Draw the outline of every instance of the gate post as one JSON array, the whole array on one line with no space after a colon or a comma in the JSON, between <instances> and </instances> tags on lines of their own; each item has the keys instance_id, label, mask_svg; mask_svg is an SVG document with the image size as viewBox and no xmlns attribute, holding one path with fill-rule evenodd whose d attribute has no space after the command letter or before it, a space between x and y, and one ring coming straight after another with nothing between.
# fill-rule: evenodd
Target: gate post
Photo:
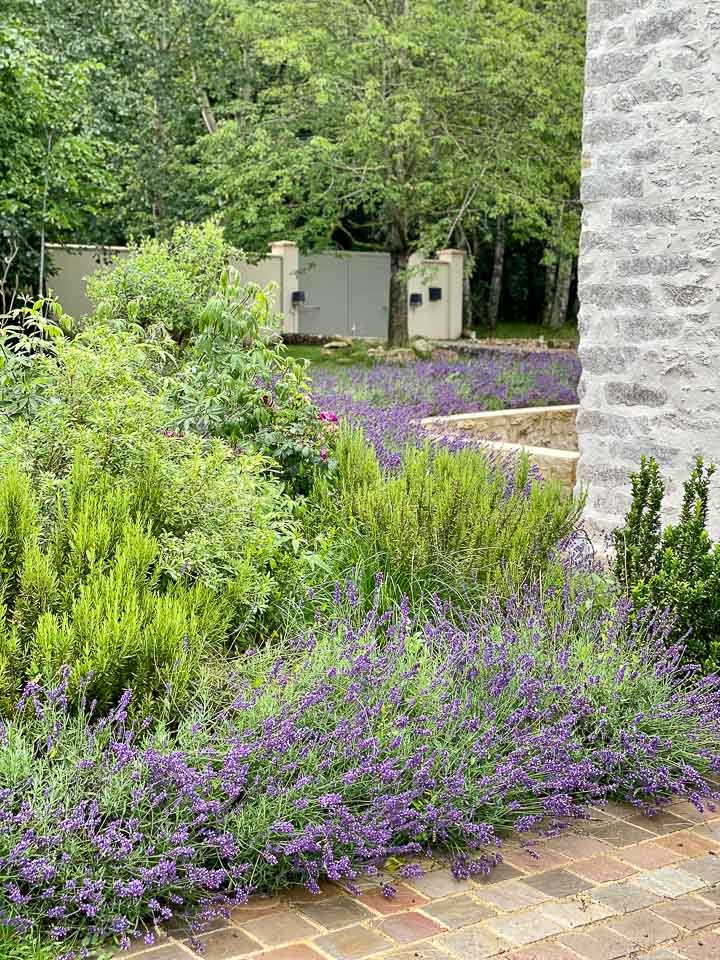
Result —
<instances>
[{"instance_id":1,"label":"gate post","mask_svg":"<svg viewBox=\"0 0 720 960\"><path fill-rule=\"evenodd\" d=\"M463 295L464 261L465 257L464 250L449 248L438 251L437 257L439 261L448 263L448 291L447 314L447 339L458 339L462 337L463 315Z\"/></svg>"},{"instance_id":2,"label":"gate post","mask_svg":"<svg viewBox=\"0 0 720 960\"><path fill-rule=\"evenodd\" d=\"M293 304L293 293L299 289L299 248L293 241L278 241L270 244L270 253L281 258L282 266L282 281L279 300L280 308L284 318L283 323L283 331L290 333L298 333L298 307Z\"/></svg>"}]
</instances>

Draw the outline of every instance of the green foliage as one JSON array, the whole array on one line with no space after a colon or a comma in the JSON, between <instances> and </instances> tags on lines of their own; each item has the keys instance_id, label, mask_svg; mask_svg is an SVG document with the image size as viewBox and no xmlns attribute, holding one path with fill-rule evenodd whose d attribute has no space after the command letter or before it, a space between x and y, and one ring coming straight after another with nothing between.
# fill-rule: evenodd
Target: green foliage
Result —
<instances>
[{"instance_id":1,"label":"green foliage","mask_svg":"<svg viewBox=\"0 0 720 960\"><path fill-rule=\"evenodd\" d=\"M272 474L274 462L251 448L241 454L225 441L178 429L179 411L172 396L174 381L163 374L169 358L163 344L145 338L141 332L93 324L73 340L57 339L53 351L38 355L33 366L23 369L23 390L33 401L21 410L5 408L9 417L0 435L0 465L20 460L33 480L45 516L53 515L58 494L80 458L100 488L109 479L132 494L132 515L146 522L159 547L155 567L163 586L182 581L196 582L226 597L232 608L232 634L254 629L276 588L274 569L285 564L284 554L301 554L294 506Z\"/></svg>"},{"instance_id":2,"label":"green foliage","mask_svg":"<svg viewBox=\"0 0 720 960\"><path fill-rule=\"evenodd\" d=\"M438 4L428 0L392 4L379 0L337 0L331 25L321 0L238 3L238 41L252 47L275 75L258 96L219 122L218 130L206 138L209 172L233 239L244 245L265 225L282 225L304 245L326 244L332 239L391 251L393 278L405 289L407 255L411 249L463 244L474 257L489 217L511 214L517 237L550 239L559 250L568 234L577 245L577 207L584 37L584 6L580 0L557 0L540 8L519 0ZM391 334L407 339L407 317L400 317L397 329L391 303Z\"/></svg>"},{"instance_id":3,"label":"green foliage","mask_svg":"<svg viewBox=\"0 0 720 960\"><path fill-rule=\"evenodd\" d=\"M585 21L583 0L504 0L392 3L381 0L337 0L331 25L325 4L314 0L176 0L162 4L148 0L14 0L18 23L10 22L0 57L7 65L0 84L0 142L11 185L23 181L5 221L36 269L45 154L51 153L47 224L49 239L118 244L142 236L166 237L177 223L220 216L234 244L260 255L270 240L290 236L312 250L332 245L390 249L409 244L431 250L450 244L466 249L476 300L483 301L492 241L488 226L499 215L507 216L512 245L533 239L535 248L507 258L504 318L519 310L538 319L542 309L541 257L550 274L577 250L580 137ZM534 275L521 296L528 262ZM48 152L46 132L55 138Z\"/></svg>"},{"instance_id":4,"label":"green foliage","mask_svg":"<svg viewBox=\"0 0 720 960\"><path fill-rule=\"evenodd\" d=\"M35 474L63 475L67 470L75 452L79 451L110 473L141 474L151 450L157 447L163 432L172 423L172 408L166 396L161 369L166 358L160 345L146 341L135 331L119 330L98 322L73 339L55 338L51 349L36 353L33 363L27 364L10 349L5 350L5 357L10 356L20 378L17 390L26 400L20 407L11 393L3 397L2 410L8 419L0 436L0 450L5 458L14 458L20 450Z\"/></svg>"},{"instance_id":5,"label":"green foliage","mask_svg":"<svg viewBox=\"0 0 720 960\"><path fill-rule=\"evenodd\" d=\"M277 334L277 319L266 291L253 284L243 284L228 263L232 253L217 225L207 224L202 227L179 227L168 241L145 241L136 252L90 280L90 293L98 302L98 313L90 322L95 328L102 318L137 324L145 330L150 343L171 352L157 357L165 362L163 387L175 412L169 421L175 429L222 437L241 450L271 457L279 467L279 473L294 492L308 492L316 472L327 468L329 439L309 396L305 365L288 356ZM166 329L179 343L178 349L162 341ZM158 412L161 406L153 399L150 408Z\"/></svg>"},{"instance_id":6,"label":"green foliage","mask_svg":"<svg viewBox=\"0 0 720 960\"><path fill-rule=\"evenodd\" d=\"M359 432L342 432L336 448L338 471L335 481L323 487L318 495L329 527L339 543L330 542L349 567L356 567L359 580L372 592L375 573L383 573L390 594L407 594L418 600L436 593L466 605L487 592L506 592L523 583L548 576L559 545L576 527L582 504L568 497L559 483L533 480L526 458L513 463L495 462L482 452L467 449L456 452L426 447L406 449L399 472L386 477L379 467L374 451Z\"/></svg>"},{"instance_id":7,"label":"green foliage","mask_svg":"<svg viewBox=\"0 0 720 960\"><path fill-rule=\"evenodd\" d=\"M686 642L688 658L702 665L706 671L720 667L720 543L713 542L707 530L709 488L715 466L705 467L702 458L697 458L694 469L685 484L683 502L678 523L662 528L661 511L664 493L664 483L655 459L642 458L639 472L632 475L632 503L623 527L613 534L616 552L614 571L620 584L640 607L650 605L662 610L669 609L675 617L674 639Z\"/></svg>"},{"instance_id":8,"label":"green foliage","mask_svg":"<svg viewBox=\"0 0 720 960\"><path fill-rule=\"evenodd\" d=\"M5 960L56 960L57 956L56 946L43 943L33 935L25 935L21 938L7 926L0 924L0 955Z\"/></svg>"},{"instance_id":9,"label":"green foliage","mask_svg":"<svg viewBox=\"0 0 720 960\"><path fill-rule=\"evenodd\" d=\"M173 381L173 397L180 410L182 428L222 436L240 448L255 449L272 457L280 467L282 477L295 492L307 492L316 471L326 463L321 454L327 442L317 410L310 400L304 364L288 356L274 331L275 320L269 300L263 291L253 284L243 285L234 275L224 275L216 294L210 299L198 318L195 333L183 354L183 363Z\"/></svg>"},{"instance_id":10,"label":"green foliage","mask_svg":"<svg viewBox=\"0 0 720 960\"><path fill-rule=\"evenodd\" d=\"M69 61L43 48L41 32L37 28L36 9L22 10L27 4L21 1L0 22L0 254L0 312L11 308L17 295L27 289L40 290L39 269L46 234L57 240L65 239L100 211L113 195L113 182L106 165L108 142L98 132L88 93L100 66L85 55Z\"/></svg>"},{"instance_id":11,"label":"green foliage","mask_svg":"<svg viewBox=\"0 0 720 960\"><path fill-rule=\"evenodd\" d=\"M307 493L316 474L332 467L330 434L310 399L304 364L289 356L276 334L277 321L267 293L254 284L242 284L233 270L225 267L231 253L216 225L179 227L169 241L147 241L133 254L91 280L91 289L100 302L97 313L85 321L85 330L71 342L60 342L31 360L9 349L3 351L11 387L1 402L6 413L17 413L22 406L37 413L32 429L42 434L44 460L51 470L79 445L87 455L111 468L140 454L143 460L159 433L166 429L222 437L242 452L271 458L293 492ZM0 344L9 343L11 331L6 332Z\"/></svg>"},{"instance_id":12,"label":"green foliage","mask_svg":"<svg viewBox=\"0 0 720 960\"><path fill-rule=\"evenodd\" d=\"M65 665L69 667L73 688L86 681L88 694L102 710L113 704L126 687L132 685L143 702L159 699L179 705L191 691L201 661L224 641L231 618L230 597L189 578L163 586L162 544L151 534L151 522L141 516L131 490L94 475L85 462L79 460L59 495L53 515L43 517L28 477L15 465L7 466L0 478L0 592L3 602L0 630L0 693L4 708L9 708L23 679L38 679L51 684Z\"/></svg>"},{"instance_id":13,"label":"green foliage","mask_svg":"<svg viewBox=\"0 0 720 960\"><path fill-rule=\"evenodd\" d=\"M196 329L200 315L217 289L228 262L231 251L224 241L222 231L211 222L198 226L178 226L167 241L147 239L134 249L129 256L120 258L111 266L95 274L88 282L88 296L96 304L100 314L111 319L121 319L148 328L161 324L177 339L184 338Z\"/></svg>"}]
</instances>

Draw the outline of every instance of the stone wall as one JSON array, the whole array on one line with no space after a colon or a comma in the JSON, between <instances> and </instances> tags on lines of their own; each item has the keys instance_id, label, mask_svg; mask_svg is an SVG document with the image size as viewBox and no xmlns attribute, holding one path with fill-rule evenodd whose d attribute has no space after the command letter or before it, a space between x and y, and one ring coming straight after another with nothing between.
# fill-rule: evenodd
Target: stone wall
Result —
<instances>
[{"instance_id":1,"label":"stone wall","mask_svg":"<svg viewBox=\"0 0 720 960\"><path fill-rule=\"evenodd\" d=\"M580 454L579 481L589 485L588 520L593 528L607 529L621 518L628 504L628 475L643 453L655 455L668 478L669 501L675 510L693 455L701 452L720 464L720 0L589 0L582 196L584 208L580 263L581 407L578 417ZM711 524L715 533L720 532L720 485L718 481Z\"/></svg>"},{"instance_id":2,"label":"stone wall","mask_svg":"<svg viewBox=\"0 0 720 960\"><path fill-rule=\"evenodd\" d=\"M576 405L559 405L550 407L524 408L470 413L439 417L424 418L421 423L431 436L454 437L484 441L488 450L499 455L501 459L525 452L546 479L557 479L570 491L575 487L578 456L575 424L577 409Z\"/></svg>"},{"instance_id":3,"label":"stone wall","mask_svg":"<svg viewBox=\"0 0 720 960\"><path fill-rule=\"evenodd\" d=\"M445 435L463 435L475 438L489 438L512 444L572 451L578 450L576 427L577 405L557 405L548 407L520 408L459 414L426 418L422 422L428 431Z\"/></svg>"}]
</instances>

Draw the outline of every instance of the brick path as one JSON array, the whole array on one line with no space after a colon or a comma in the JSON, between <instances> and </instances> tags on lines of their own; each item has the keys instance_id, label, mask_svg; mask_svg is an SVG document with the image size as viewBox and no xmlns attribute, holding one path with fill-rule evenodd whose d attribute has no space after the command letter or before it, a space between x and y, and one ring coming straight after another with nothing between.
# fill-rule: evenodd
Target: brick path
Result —
<instances>
[{"instance_id":1,"label":"brick path","mask_svg":"<svg viewBox=\"0 0 720 960\"><path fill-rule=\"evenodd\" d=\"M359 899L330 884L316 897L297 887L276 898L256 898L201 935L203 953L194 952L184 931L171 929L152 949L138 945L125 955L137 960L246 960L376 960L483 960L496 957L506 960L607 960L628 957L640 960L720 960L720 812L701 815L690 804L680 803L650 820L626 808L610 805L566 835L539 844L540 860L535 860L514 841L503 847L504 863L486 880L455 882L446 866L430 863L423 878L397 884L397 897L386 901L375 885L365 884Z\"/></svg>"}]
</instances>

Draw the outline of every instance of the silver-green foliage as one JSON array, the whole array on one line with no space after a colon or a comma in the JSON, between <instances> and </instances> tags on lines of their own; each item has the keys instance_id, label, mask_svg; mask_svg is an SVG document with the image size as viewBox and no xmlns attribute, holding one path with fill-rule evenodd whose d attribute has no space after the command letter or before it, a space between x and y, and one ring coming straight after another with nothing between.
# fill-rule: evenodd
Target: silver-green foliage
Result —
<instances>
[{"instance_id":1,"label":"silver-green foliage","mask_svg":"<svg viewBox=\"0 0 720 960\"><path fill-rule=\"evenodd\" d=\"M59 496L51 518L43 517L29 478L18 466L8 466L0 477L0 695L6 707L24 679L53 682L64 665L70 669L73 685L88 682L88 694L102 709L112 704L127 686L132 685L142 700L164 698L177 703L189 693L202 660L224 640L232 614L227 598L199 582L163 583L162 548L148 521L138 513L131 490L99 477L80 459Z\"/></svg>"},{"instance_id":2,"label":"silver-green foliage","mask_svg":"<svg viewBox=\"0 0 720 960\"><path fill-rule=\"evenodd\" d=\"M340 550L349 564L369 573L383 572L390 590L417 596L436 593L469 602L480 593L504 590L547 575L562 541L572 533L578 523L581 503L569 496L558 481L543 482L533 475L527 459L504 463L496 461L486 452L471 448L455 451L429 446L407 449L398 473L384 476L372 449L359 432L343 432L337 445L338 476L335 484L320 493L328 521L343 546Z\"/></svg>"}]
</instances>

